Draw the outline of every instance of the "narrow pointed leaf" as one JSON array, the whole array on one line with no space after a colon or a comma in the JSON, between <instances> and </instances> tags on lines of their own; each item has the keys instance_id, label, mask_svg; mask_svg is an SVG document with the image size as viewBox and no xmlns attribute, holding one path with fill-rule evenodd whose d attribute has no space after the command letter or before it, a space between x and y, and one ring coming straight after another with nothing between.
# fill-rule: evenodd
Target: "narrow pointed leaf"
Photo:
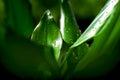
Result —
<instances>
[{"instance_id":1,"label":"narrow pointed leaf","mask_svg":"<svg viewBox=\"0 0 120 80\"><path fill-rule=\"evenodd\" d=\"M94 39L94 41L89 51L81 61L80 60L77 66L76 65L75 71L77 76L85 77L88 76L86 77L91 77L102 76L108 74L116 65L120 60L119 48L120 40L119 31L120 33L120 22L119 24L120 18L120 3L119 1L116 7L112 13L110 17L105 23L104 28L100 31L99 35L97 35Z\"/></svg>"},{"instance_id":2,"label":"narrow pointed leaf","mask_svg":"<svg viewBox=\"0 0 120 80\"><path fill-rule=\"evenodd\" d=\"M34 28L33 23L32 16L29 5L28 4L28 0L3 0L5 1L6 11L7 18L6 21L7 21L6 24L15 31L20 34L28 38L29 38Z\"/></svg>"},{"instance_id":3,"label":"narrow pointed leaf","mask_svg":"<svg viewBox=\"0 0 120 80\"><path fill-rule=\"evenodd\" d=\"M78 26L76 21L75 18L74 14L73 13L70 5L70 1L68 0L61 0L61 14L60 27L62 35L63 38L66 43L66 45L71 45L77 40L80 35L80 33L79 26ZM66 67L66 70L63 71L63 75L64 74L67 76L71 76L76 65L82 57L86 54L88 50L88 46L85 44L82 45L74 48L69 48L69 46L67 51L66 49L66 51L63 57L64 57L63 60L63 65L61 66Z\"/></svg>"},{"instance_id":4,"label":"narrow pointed leaf","mask_svg":"<svg viewBox=\"0 0 120 80\"><path fill-rule=\"evenodd\" d=\"M94 37L102 27L105 22L111 14L113 12L114 8L118 2L120 0L108 0L108 1L105 6L104 8L103 6L103 8L98 15L93 21L90 25L85 31L79 38L80 39L76 39L78 40L70 47L75 47L82 44L83 43L88 40Z\"/></svg>"},{"instance_id":5,"label":"narrow pointed leaf","mask_svg":"<svg viewBox=\"0 0 120 80\"><path fill-rule=\"evenodd\" d=\"M69 0L61 0L61 17L60 24L60 28L62 35L63 38L66 43L70 45L74 43L80 35L80 33L79 28L77 24L73 13L72 12L70 5Z\"/></svg>"},{"instance_id":6,"label":"narrow pointed leaf","mask_svg":"<svg viewBox=\"0 0 120 80\"><path fill-rule=\"evenodd\" d=\"M34 30L31 37L31 40L37 43L42 45L49 46L53 47L54 51L54 54L57 61L58 59L60 54L60 50L62 45L62 41L61 34L58 27L57 26L54 20L52 15L51 14L49 10L47 10L43 15L38 25L37 26Z\"/></svg>"}]
</instances>

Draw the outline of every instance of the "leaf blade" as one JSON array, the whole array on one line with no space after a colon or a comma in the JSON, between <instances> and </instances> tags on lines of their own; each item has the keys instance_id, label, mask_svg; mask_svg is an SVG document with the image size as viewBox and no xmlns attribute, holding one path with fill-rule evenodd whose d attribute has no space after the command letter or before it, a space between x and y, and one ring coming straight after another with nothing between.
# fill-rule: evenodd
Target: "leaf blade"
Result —
<instances>
[{"instance_id":1,"label":"leaf blade","mask_svg":"<svg viewBox=\"0 0 120 80\"><path fill-rule=\"evenodd\" d=\"M77 40L71 47L71 48L74 47L75 47L82 44L83 43L92 38L95 36L96 36L96 35L98 32L102 27L102 26L104 23L106 21L113 11L113 10L118 2L118 0L109 0L107 4L106 2L106 4L95 19L93 21L90 25L89 27L88 25L88 27L85 31Z\"/></svg>"},{"instance_id":2,"label":"leaf blade","mask_svg":"<svg viewBox=\"0 0 120 80\"><path fill-rule=\"evenodd\" d=\"M61 34L54 20L52 15L51 14L49 10L48 10L46 11L45 12L42 17L39 23L35 29L34 30L31 37L31 40L37 43L42 45L49 46L53 47L54 51L54 54L57 61L60 55L60 51L62 46L62 41Z\"/></svg>"},{"instance_id":3,"label":"leaf blade","mask_svg":"<svg viewBox=\"0 0 120 80\"><path fill-rule=\"evenodd\" d=\"M60 8L61 12L60 27L60 32L61 30L63 40L69 45L73 44L77 39L80 35L79 26L78 26L76 21L75 18L75 17L72 11L69 0L61 0L61 7Z\"/></svg>"},{"instance_id":4,"label":"leaf blade","mask_svg":"<svg viewBox=\"0 0 120 80\"><path fill-rule=\"evenodd\" d=\"M119 34L118 36L120 29L120 22L119 24L120 17L120 13L119 15L120 11L120 3L118 3L114 11L110 17L106 22L106 24L105 24L103 29L100 31L99 35L97 35L94 39L94 41L89 51L85 57L80 61L79 62L76 67L75 72L79 72L75 74L78 74L82 76L80 77L86 77L84 76L92 77L104 75L108 74L108 72L110 72L116 65L120 60L119 57L120 57L119 53L119 49L118 45L120 40ZM91 73L92 71L92 75Z\"/></svg>"}]
</instances>

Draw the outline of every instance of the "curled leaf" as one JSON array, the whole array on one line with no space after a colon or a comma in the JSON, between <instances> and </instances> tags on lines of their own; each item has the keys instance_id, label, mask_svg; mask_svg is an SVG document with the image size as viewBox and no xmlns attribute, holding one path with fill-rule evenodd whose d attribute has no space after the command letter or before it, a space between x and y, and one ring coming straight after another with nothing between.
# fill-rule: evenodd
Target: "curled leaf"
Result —
<instances>
[{"instance_id":1,"label":"curled leaf","mask_svg":"<svg viewBox=\"0 0 120 80\"><path fill-rule=\"evenodd\" d=\"M62 41L61 34L58 27L57 26L54 20L52 15L51 14L49 10L45 11L45 12L42 17L39 23L34 30L31 37L31 40L37 43L45 46L49 46L53 47L54 51L54 54L57 61L58 59L60 54L60 50L62 46Z\"/></svg>"}]
</instances>

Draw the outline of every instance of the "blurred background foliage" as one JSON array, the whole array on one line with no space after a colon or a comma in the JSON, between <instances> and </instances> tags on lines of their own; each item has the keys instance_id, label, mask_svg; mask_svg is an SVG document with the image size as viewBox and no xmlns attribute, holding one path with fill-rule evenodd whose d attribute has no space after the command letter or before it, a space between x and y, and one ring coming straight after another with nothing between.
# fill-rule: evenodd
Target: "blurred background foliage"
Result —
<instances>
[{"instance_id":1,"label":"blurred background foliage","mask_svg":"<svg viewBox=\"0 0 120 80\"><path fill-rule=\"evenodd\" d=\"M88 23L90 23L100 10L103 6L107 0L70 0L72 9L74 13L79 25L82 26L86 25L85 26L87 27L86 23L90 22ZM36 21L37 22L38 22L41 16L46 9L50 9L51 12L54 17L55 21L59 24L60 12L60 0L29 0L32 8L32 12L33 16ZM84 22L86 24L81 24Z\"/></svg>"},{"instance_id":2,"label":"blurred background foliage","mask_svg":"<svg viewBox=\"0 0 120 80\"><path fill-rule=\"evenodd\" d=\"M0 24L3 24L4 23L5 15L5 3L4 5L3 0L0 0Z\"/></svg>"},{"instance_id":3,"label":"blurred background foliage","mask_svg":"<svg viewBox=\"0 0 120 80\"><path fill-rule=\"evenodd\" d=\"M73 11L77 20L79 25L82 27L82 26L87 27L91 21L97 14L103 6L105 4L106 0L70 0ZM40 19L43 13L46 9L50 9L51 12L54 17L55 21L59 24L60 14L60 0L27 0L25 1L29 4L30 8L29 8L31 12L32 16L34 20L35 25L33 26L36 26ZM5 22L5 18L7 18L6 15L6 11L7 9L5 3L4 5L4 0L0 0L0 24L6 23ZM23 14L25 13L23 12L22 12Z\"/></svg>"}]
</instances>

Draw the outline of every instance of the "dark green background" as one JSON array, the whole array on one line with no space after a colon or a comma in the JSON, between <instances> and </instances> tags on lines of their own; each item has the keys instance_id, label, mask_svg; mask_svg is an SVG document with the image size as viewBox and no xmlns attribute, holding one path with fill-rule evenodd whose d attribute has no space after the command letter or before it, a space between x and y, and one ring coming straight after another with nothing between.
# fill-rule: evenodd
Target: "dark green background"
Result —
<instances>
[{"instance_id":1,"label":"dark green background","mask_svg":"<svg viewBox=\"0 0 120 80\"><path fill-rule=\"evenodd\" d=\"M103 6L105 4L106 0L70 0L72 8L76 18L81 30L82 30L82 32L85 30L98 13ZM33 26L35 27L39 21L42 15L46 9L50 9L51 12L54 17L54 18L58 25L59 25L60 13L60 0L25 0L25 1L27 4L33 21ZM3 1L9 1L7 0L0 0L0 31L1 33L5 31L1 28L6 26L6 20L8 19L7 14L7 12L8 10L6 6L8 5ZM13 79L17 80L21 80L21 78L17 77L16 76L12 74L8 71L1 65L0 66L0 74L1 72L0 78L7 79L12 80L10 79L15 80ZM106 76L104 77L109 77L107 76L113 77L117 77L118 74L116 73L120 71L119 65L118 65L115 70ZM2 49L0 47L0 53L2 53ZM20 12L20 14L24 14L24 12ZM1 35L0 33L0 39L1 37L2 33ZM19 3L20 2L16 3L19 4ZM19 10L20 6L18 9ZM9 29L8 30L9 32Z\"/></svg>"}]
</instances>

